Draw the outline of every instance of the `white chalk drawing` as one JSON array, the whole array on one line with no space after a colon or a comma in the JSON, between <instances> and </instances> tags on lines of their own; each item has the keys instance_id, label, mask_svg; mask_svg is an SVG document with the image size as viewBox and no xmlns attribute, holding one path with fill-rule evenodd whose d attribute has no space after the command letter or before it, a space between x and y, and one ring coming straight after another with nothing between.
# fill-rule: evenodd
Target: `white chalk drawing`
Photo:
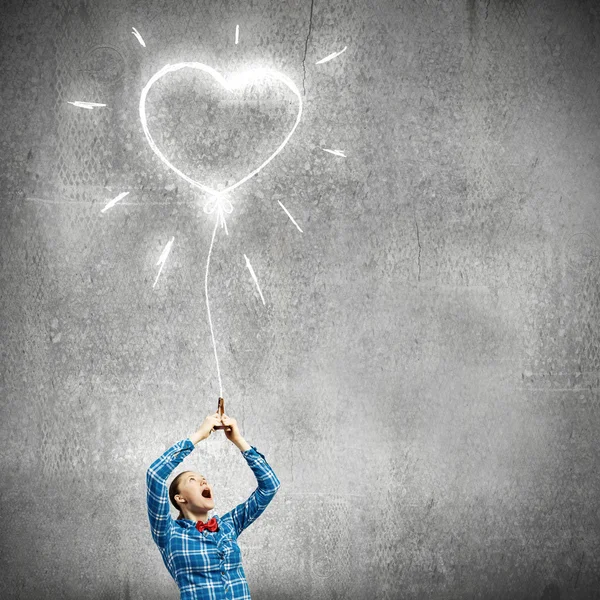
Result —
<instances>
[{"instance_id":1,"label":"white chalk drawing","mask_svg":"<svg viewBox=\"0 0 600 600\"><path fill-rule=\"evenodd\" d=\"M230 201L220 196L216 196L210 198L204 205L203 209L206 214L212 214L216 209L218 222L220 222L222 229L224 226L227 236L228 234L224 213L231 214L233 210L233 208Z\"/></svg>"},{"instance_id":2,"label":"white chalk drawing","mask_svg":"<svg viewBox=\"0 0 600 600\"><path fill-rule=\"evenodd\" d=\"M239 25L236 25L235 42L236 46L238 44L239 40Z\"/></svg>"},{"instance_id":3,"label":"white chalk drawing","mask_svg":"<svg viewBox=\"0 0 600 600\"><path fill-rule=\"evenodd\" d=\"M80 108L84 108L89 110L93 110L95 108L104 107L107 105L105 104L92 102L82 101L68 101L66 102Z\"/></svg>"},{"instance_id":4,"label":"white chalk drawing","mask_svg":"<svg viewBox=\"0 0 600 600\"><path fill-rule=\"evenodd\" d=\"M142 128L151 149L167 167L194 187L208 194L209 199L202 208L206 214L216 213L215 225L209 249L205 273L205 296L209 323L216 363L221 397L223 396L222 383L208 296L208 273L216 231L219 223L228 236L225 214L231 214L233 207L230 201L225 196L255 175L265 167L283 150L299 124L302 113L302 99L298 88L290 78L275 70L264 68L252 68L236 74L227 79L213 68L205 64L197 62L184 62L165 66L151 77L142 90L139 103L139 112ZM238 181L221 190L217 190L191 177L180 170L163 154L154 141L148 127L146 109L146 101L149 91L156 82L166 75L182 69L194 69L208 74L227 91L240 90L255 82L263 80L274 80L282 83L296 95L298 103L296 119L293 126L283 141L265 161ZM247 266L256 285L264 305L265 301L255 273L249 260L244 253ZM168 253L161 255L161 270ZM236 29L236 44L239 36L239 25Z\"/></svg>"},{"instance_id":5,"label":"white chalk drawing","mask_svg":"<svg viewBox=\"0 0 600 600\"><path fill-rule=\"evenodd\" d=\"M146 45L141 35L138 30L134 27L132 27L132 32L131 32L137 39L140 44L144 47L146 47Z\"/></svg>"},{"instance_id":6,"label":"white chalk drawing","mask_svg":"<svg viewBox=\"0 0 600 600\"><path fill-rule=\"evenodd\" d=\"M154 288L162 271L164 265L170 252L174 239L174 237L172 237L167 244L163 250L156 264L156 266L160 265L160 269L156 277L153 287Z\"/></svg>"},{"instance_id":7,"label":"white chalk drawing","mask_svg":"<svg viewBox=\"0 0 600 600\"><path fill-rule=\"evenodd\" d=\"M260 171L278 155L289 141L300 121L302 113L302 101L300 93L297 87L289 77L277 71L264 68L255 68L244 71L227 80L214 69L204 64L195 62L187 62L166 66L152 76L142 91L139 104L139 113L142 126L149 145L162 162L182 178L195 187L213 196L218 197L224 195L237 188ZM166 158L156 145L148 129L146 111L146 97L153 84L167 74L185 68L200 70L209 74L226 89L231 91L241 89L254 82L263 79L274 79L286 85L295 95L298 101L298 110L295 123L279 147L260 165L238 181L220 191L214 189L190 177L181 171Z\"/></svg>"},{"instance_id":8,"label":"white chalk drawing","mask_svg":"<svg viewBox=\"0 0 600 600\"><path fill-rule=\"evenodd\" d=\"M100 212L104 213L105 212L112 207L129 194L129 192L123 192L108 202L105 206Z\"/></svg>"},{"instance_id":9,"label":"white chalk drawing","mask_svg":"<svg viewBox=\"0 0 600 600\"><path fill-rule=\"evenodd\" d=\"M332 154L337 156L346 157L345 153L341 150L337 150L331 149L322 148L324 151Z\"/></svg>"},{"instance_id":10,"label":"white chalk drawing","mask_svg":"<svg viewBox=\"0 0 600 600\"><path fill-rule=\"evenodd\" d=\"M256 285L262 300L263 304L264 305L265 305L265 301L259 286L257 278L250 262L246 255L244 253L244 257L246 261L246 264Z\"/></svg>"},{"instance_id":11,"label":"white chalk drawing","mask_svg":"<svg viewBox=\"0 0 600 600\"><path fill-rule=\"evenodd\" d=\"M329 61L335 58L344 52L347 48L347 46L345 46L341 51L333 53L318 61L314 64L321 64Z\"/></svg>"},{"instance_id":12,"label":"white chalk drawing","mask_svg":"<svg viewBox=\"0 0 600 600\"><path fill-rule=\"evenodd\" d=\"M283 150L299 124L302 115L303 105L301 95L295 83L286 75L273 69L259 67L251 68L233 75L227 79L210 66L197 62L182 62L166 65L151 77L142 90L139 102L139 112L142 129L151 149L166 166L191 185L210 196L203 208L204 212L209 215L215 213L215 224L209 249L205 273L205 293L207 310L217 369L221 397L223 394L222 383L208 296L208 272L218 224L228 233L225 215L232 213L233 207L226 195L240 186L264 168ZM298 103L296 119L293 126L281 143L267 159L239 180L221 190L217 190L189 176L176 167L161 151L154 141L148 127L146 109L146 101L148 93L154 84L167 74L182 69L196 69L208 74L227 91L241 90L247 86L264 79L277 81L284 84L295 96ZM161 274L174 242L173 236L163 250L156 264L160 268L153 285L155 287ZM84 101L68 101L74 106L90 110L106 106L106 104ZM256 276L248 257L244 254L245 261L264 305L265 301ZM121 201L130 192L122 192L107 203L101 212L105 212ZM343 53L347 47L340 51L329 55L315 64L321 64L331 60ZM137 28L133 27L131 32L142 46L147 47ZM282 203L278 201L283 210L301 233L303 232L292 216ZM322 149L337 156L346 157L342 150ZM236 25L235 44L239 44L239 25Z\"/></svg>"},{"instance_id":13,"label":"white chalk drawing","mask_svg":"<svg viewBox=\"0 0 600 600\"><path fill-rule=\"evenodd\" d=\"M298 225L291 215L285 207L279 200L278 202L283 209L294 224L298 229L300 232L304 232L303 231Z\"/></svg>"}]
</instances>

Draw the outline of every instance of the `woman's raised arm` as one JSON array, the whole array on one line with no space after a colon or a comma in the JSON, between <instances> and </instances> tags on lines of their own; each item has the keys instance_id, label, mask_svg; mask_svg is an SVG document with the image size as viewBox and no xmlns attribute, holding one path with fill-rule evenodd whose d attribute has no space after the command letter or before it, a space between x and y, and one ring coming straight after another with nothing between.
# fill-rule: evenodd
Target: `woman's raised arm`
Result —
<instances>
[{"instance_id":1,"label":"woman's raised arm","mask_svg":"<svg viewBox=\"0 0 600 600\"><path fill-rule=\"evenodd\" d=\"M166 481L173 471L194 448L197 443L209 437L215 425L220 423L220 417L216 414L207 416L200 428L191 436L174 444L150 465L146 473L147 496L147 507L152 537L155 543L161 548L166 545L173 520L170 511L170 505Z\"/></svg>"},{"instance_id":2,"label":"woman's raised arm","mask_svg":"<svg viewBox=\"0 0 600 600\"><path fill-rule=\"evenodd\" d=\"M167 543L173 519L170 513L170 505L166 481L172 472L195 447L191 439L187 438L176 443L168 449L149 466L146 476L148 516L153 540L161 549Z\"/></svg>"},{"instance_id":3,"label":"woman's raised arm","mask_svg":"<svg viewBox=\"0 0 600 600\"><path fill-rule=\"evenodd\" d=\"M258 486L246 501L238 505L230 511L236 532L238 536L262 514L281 486L280 482L271 466L267 462L263 454L258 451L253 445L247 450L241 453L254 473Z\"/></svg>"},{"instance_id":4,"label":"woman's raised arm","mask_svg":"<svg viewBox=\"0 0 600 600\"><path fill-rule=\"evenodd\" d=\"M263 455L254 446L250 446L242 436L236 419L223 414L222 421L225 426L225 436L238 447L255 475L258 486L248 499L243 503L237 505L230 513L236 532L237 536L260 516L271 501L280 487L281 483Z\"/></svg>"}]
</instances>

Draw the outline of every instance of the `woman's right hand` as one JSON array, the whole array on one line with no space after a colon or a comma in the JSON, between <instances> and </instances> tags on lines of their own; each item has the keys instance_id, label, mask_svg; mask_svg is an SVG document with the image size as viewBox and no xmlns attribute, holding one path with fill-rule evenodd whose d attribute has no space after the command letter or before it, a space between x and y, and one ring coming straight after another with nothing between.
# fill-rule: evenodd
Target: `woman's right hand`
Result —
<instances>
[{"instance_id":1,"label":"woman's right hand","mask_svg":"<svg viewBox=\"0 0 600 600\"><path fill-rule=\"evenodd\" d=\"M199 429L199 433L200 433L203 439L207 439L214 430L215 425L222 425L221 417L218 412L216 412L207 416L202 424Z\"/></svg>"}]
</instances>

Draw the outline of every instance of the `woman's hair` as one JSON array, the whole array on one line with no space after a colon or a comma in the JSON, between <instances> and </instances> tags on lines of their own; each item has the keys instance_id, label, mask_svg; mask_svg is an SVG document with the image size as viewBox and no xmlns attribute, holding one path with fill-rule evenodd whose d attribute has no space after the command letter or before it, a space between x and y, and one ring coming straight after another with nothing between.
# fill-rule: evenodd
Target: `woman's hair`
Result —
<instances>
[{"instance_id":1,"label":"woman's hair","mask_svg":"<svg viewBox=\"0 0 600 600\"><path fill-rule=\"evenodd\" d=\"M171 502L175 508L179 511L179 515L177 518L177 520L185 518L182 512L180 507L177 503L175 499L175 495L179 494L179 483L182 476L189 471L184 471L177 475L170 485L169 490L169 497Z\"/></svg>"}]
</instances>

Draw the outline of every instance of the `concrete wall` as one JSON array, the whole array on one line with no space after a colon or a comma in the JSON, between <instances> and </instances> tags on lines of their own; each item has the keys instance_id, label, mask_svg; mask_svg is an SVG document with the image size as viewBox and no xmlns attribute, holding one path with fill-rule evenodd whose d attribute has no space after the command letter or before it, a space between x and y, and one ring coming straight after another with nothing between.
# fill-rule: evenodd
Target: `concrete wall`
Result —
<instances>
[{"instance_id":1,"label":"concrete wall","mask_svg":"<svg viewBox=\"0 0 600 600\"><path fill-rule=\"evenodd\" d=\"M598 449L600 346L599 59L600 7L593 1L468 0L283 2L21 0L3 3L2 24L0 263L2 348L0 596L9 599L176 599L179 595L151 539L145 504L145 471L169 445L192 434L216 405L220 388L205 298L205 270L216 219L202 210L208 198L160 162L145 139L137 110L141 89L165 63L200 61L227 75L255 64L278 70L296 82L303 104L302 119L289 143L270 164L228 196L234 208L214 237L207 290L227 412L238 419L244 437L264 453L283 485L261 518L239 538L253 599L600 598ZM148 96L149 126L164 150L190 176L211 185L230 185L267 158L293 125L298 101L284 85L260 83L237 94L225 92L206 75L189 69L158 83ZM202 470L216 490L216 513L223 514L251 494L256 482L237 449L218 433L202 443L180 468ZM155 288L160 253L173 236L173 247ZM89 111L67 103L76 100L107 104ZM105 203L126 190L130 195L102 214ZM314 63L347 45L347 51L328 63ZM130 32L133 26L144 36L145 49ZM244 259L253 266L263 300ZM343 149L346 158L322 150Z\"/></svg>"}]
</instances>

